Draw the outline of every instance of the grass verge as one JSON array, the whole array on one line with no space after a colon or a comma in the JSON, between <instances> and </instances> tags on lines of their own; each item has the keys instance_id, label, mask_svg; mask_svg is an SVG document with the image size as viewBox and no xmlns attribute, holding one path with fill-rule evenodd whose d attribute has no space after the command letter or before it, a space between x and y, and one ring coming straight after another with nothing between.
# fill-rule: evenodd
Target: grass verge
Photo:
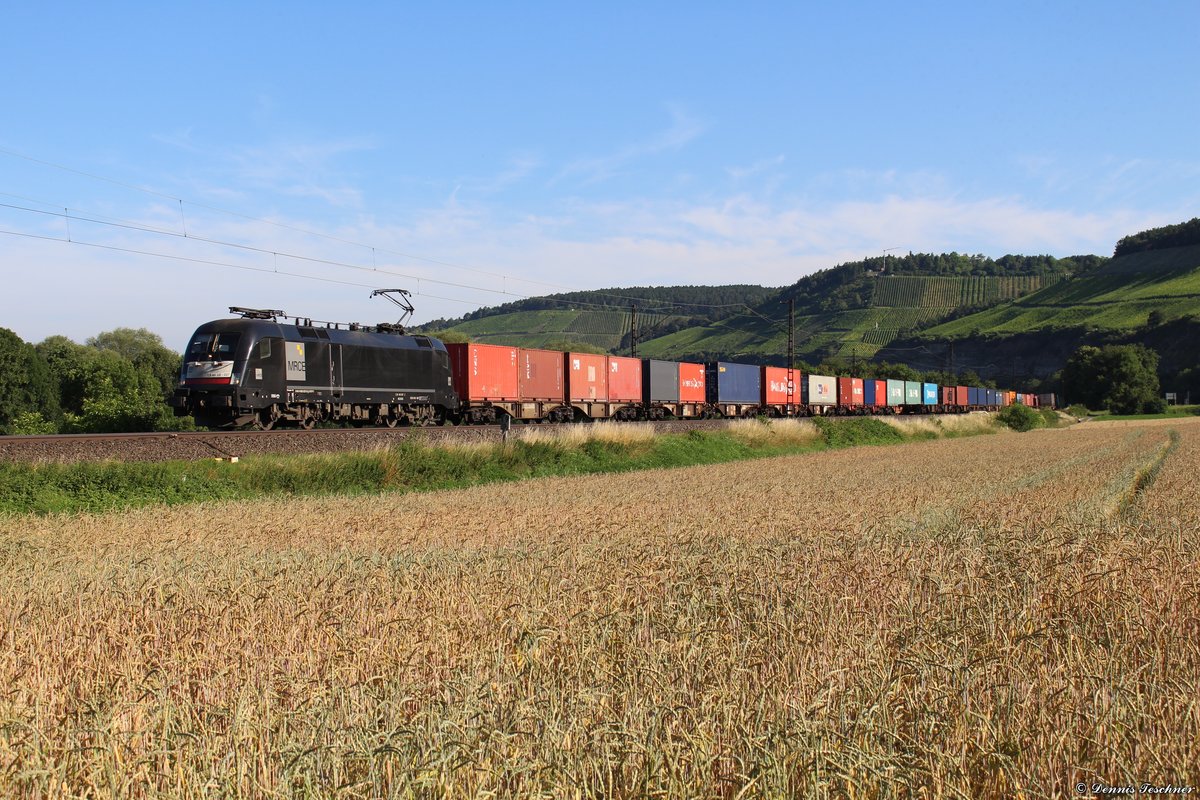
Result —
<instances>
[{"instance_id":1,"label":"grass verge","mask_svg":"<svg viewBox=\"0 0 1200 800\"><path fill-rule=\"evenodd\" d=\"M536 477L615 472L712 464L854 446L886 444L996 432L988 417L969 420L847 418L800 420L740 420L721 430L653 435L643 426L608 424L530 430L504 444L429 445L417 437L387 450L336 454L250 457L233 464L225 461L117 462L68 464L0 464L0 514L12 515L111 511L157 504L168 505L268 497L356 495L458 488L479 484Z\"/></svg>"}]
</instances>

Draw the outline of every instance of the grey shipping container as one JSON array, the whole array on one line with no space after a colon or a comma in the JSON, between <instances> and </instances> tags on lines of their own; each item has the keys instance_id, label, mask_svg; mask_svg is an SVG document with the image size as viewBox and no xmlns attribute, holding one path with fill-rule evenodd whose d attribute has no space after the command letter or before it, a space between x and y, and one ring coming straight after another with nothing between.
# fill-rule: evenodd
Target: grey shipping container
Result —
<instances>
[{"instance_id":1,"label":"grey shipping container","mask_svg":"<svg viewBox=\"0 0 1200 800\"><path fill-rule=\"evenodd\" d=\"M921 382L905 381L905 397L904 404L909 405L922 405L922 386Z\"/></svg>"},{"instance_id":2,"label":"grey shipping container","mask_svg":"<svg viewBox=\"0 0 1200 800\"><path fill-rule=\"evenodd\" d=\"M904 380L886 379L886 405L891 406L899 406L904 404L905 400L905 395Z\"/></svg>"},{"instance_id":3,"label":"grey shipping container","mask_svg":"<svg viewBox=\"0 0 1200 800\"><path fill-rule=\"evenodd\" d=\"M758 404L761 399L761 368L757 365L740 364L727 362L711 362L706 367L707 402L718 404Z\"/></svg>"},{"instance_id":4,"label":"grey shipping container","mask_svg":"<svg viewBox=\"0 0 1200 800\"><path fill-rule=\"evenodd\" d=\"M648 405L654 403L679 403L679 362L644 359L643 364L643 402Z\"/></svg>"}]
</instances>

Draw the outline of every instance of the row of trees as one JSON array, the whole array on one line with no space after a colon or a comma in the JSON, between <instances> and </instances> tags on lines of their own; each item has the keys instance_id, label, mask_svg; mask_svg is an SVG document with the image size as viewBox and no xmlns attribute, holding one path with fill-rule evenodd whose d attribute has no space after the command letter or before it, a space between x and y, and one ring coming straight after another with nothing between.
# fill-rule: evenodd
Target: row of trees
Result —
<instances>
[{"instance_id":1,"label":"row of trees","mask_svg":"<svg viewBox=\"0 0 1200 800\"><path fill-rule=\"evenodd\" d=\"M1200 216L1186 222L1147 230L1120 239L1115 247L1114 256L1121 256L1139 252L1200 244Z\"/></svg>"},{"instance_id":2,"label":"row of trees","mask_svg":"<svg viewBox=\"0 0 1200 800\"><path fill-rule=\"evenodd\" d=\"M15 434L176 430L192 426L190 418L176 418L164 401L178 381L181 356L165 346L159 336L145 329L119 328L88 339L83 346L64 336L52 336L35 345L25 342L11 330L0 328L0 434Z\"/></svg>"}]
</instances>

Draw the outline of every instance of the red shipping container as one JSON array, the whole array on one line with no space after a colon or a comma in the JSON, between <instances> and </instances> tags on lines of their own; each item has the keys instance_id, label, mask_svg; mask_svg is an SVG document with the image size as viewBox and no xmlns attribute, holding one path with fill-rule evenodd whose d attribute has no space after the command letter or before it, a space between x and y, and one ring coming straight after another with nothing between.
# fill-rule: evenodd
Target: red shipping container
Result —
<instances>
[{"instance_id":1,"label":"red shipping container","mask_svg":"<svg viewBox=\"0 0 1200 800\"><path fill-rule=\"evenodd\" d=\"M607 357L603 355L576 353L565 353L566 364L565 371L566 375L567 393L569 401L594 401L603 402L608 400L607 367Z\"/></svg>"},{"instance_id":2,"label":"red shipping container","mask_svg":"<svg viewBox=\"0 0 1200 800\"><path fill-rule=\"evenodd\" d=\"M518 355L518 383L521 400L529 401L549 401L561 403L564 399L564 367L563 354L557 351L530 349L520 349Z\"/></svg>"},{"instance_id":3,"label":"red shipping container","mask_svg":"<svg viewBox=\"0 0 1200 800\"><path fill-rule=\"evenodd\" d=\"M464 401L490 400L495 401L513 401L519 399L517 360L517 348L482 344L451 343L446 345L451 363L452 380L456 394Z\"/></svg>"},{"instance_id":4,"label":"red shipping container","mask_svg":"<svg viewBox=\"0 0 1200 800\"><path fill-rule=\"evenodd\" d=\"M875 388L874 396L875 400L874 407L883 407L887 405L887 384L886 380L874 380Z\"/></svg>"},{"instance_id":5,"label":"red shipping container","mask_svg":"<svg viewBox=\"0 0 1200 800\"><path fill-rule=\"evenodd\" d=\"M624 357L608 356L608 398L610 402L640 402L642 398L642 359Z\"/></svg>"},{"instance_id":6,"label":"red shipping container","mask_svg":"<svg viewBox=\"0 0 1200 800\"><path fill-rule=\"evenodd\" d=\"M679 402L684 403L702 403L706 401L705 366L701 364L679 362Z\"/></svg>"},{"instance_id":7,"label":"red shipping container","mask_svg":"<svg viewBox=\"0 0 1200 800\"><path fill-rule=\"evenodd\" d=\"M955 389L955 405L964 407L969 405L969 387L963 386L957 386Z\"/></svg>"},{"instance_id":8,"label":"red shipping container","mask_svg":"<svg viewBox=\"0 0 1200 800\"><path fill-rule=\"evenodd\" d=\"M837 378L838 396L838 405L847 407L858 406L863 406L863 380L856 378L842 378Z\"/></svg>"},{"instance_id":9,"label":"red shipping container","mask_svg":"<svg viewBox=\"0 0 1200 800\"><path fill-rule=\"evenodd\" d=\"M762 401L764 405L786 405L790 402L794 405L799 405L801 401L800 370L791 370L786 368L763 366L762 385ZM789 382L791 386L791 395L789 399Z\"/></svg>"},{"instance_id":10,"label":"red shipping container","mask_svg":"<svg viewBox=\"0 0 1200 800\"><path fill-rule=\"evenodd\" d=\"M940 386L941 404L945 406L950 406L954 405L955 395L954 387Z\"/></svg>"}]
</instances>

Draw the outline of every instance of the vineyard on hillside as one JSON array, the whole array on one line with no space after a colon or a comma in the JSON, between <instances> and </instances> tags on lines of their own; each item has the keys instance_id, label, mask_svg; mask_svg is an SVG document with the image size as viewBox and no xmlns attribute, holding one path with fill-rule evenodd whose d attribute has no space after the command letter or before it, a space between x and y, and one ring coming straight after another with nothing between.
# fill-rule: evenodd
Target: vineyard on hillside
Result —
<instances>
[{"instance_id":1,"label":"vineyard on hillside","mask_svg":"<svg viewBox=\"0 0 1200 800\"><path fill-rule=\"evenodd\" d=\"M889 276L877 279L872 305L887 307L916 308L940 308L944 309L988 305L1022 296L1046 287L1061 279L1060 275L990 277L984 276L956 277Z\"/></svg>"}]
</instances>

